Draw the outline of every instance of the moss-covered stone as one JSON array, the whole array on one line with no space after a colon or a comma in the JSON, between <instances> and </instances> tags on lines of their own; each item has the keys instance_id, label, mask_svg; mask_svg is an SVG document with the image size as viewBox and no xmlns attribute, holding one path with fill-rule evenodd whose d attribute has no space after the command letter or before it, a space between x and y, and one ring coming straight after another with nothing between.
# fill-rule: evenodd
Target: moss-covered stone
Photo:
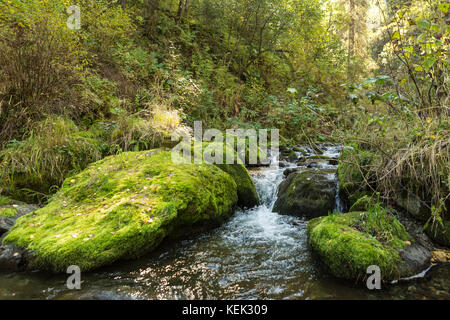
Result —
<instances>
[{"instance_id":1,"label":"moss-covered stone","mask_svg":"<svg viewBox=\"0 0 450 320\"><path fill-rule=\"evenodd\" d=\"M259 204L259 201L255 186L247 170L244 165L240 164L229 165L225 164L217 164L216 166L222 170L227 173L233 178L237 185L238 205L244 208L248 208L253 207Z\"/></svg>"},{"instance_id":2,"label":"moss-covered stone","mask_svg":"<svg viewBox=\"0 0 450 320\"><path fill-rule=\"evenodd\" d=\"M259 204L258 196L254 184L244 163L233 148L226 144L222 144L215 142L204 142L200 145L202 150L196 150L193 144L191 147L191 152L201 152L203 156L208 155L204 161L208 161L208 157L211 157L211 160L219 160L223 164L217 163L215 165L222 170L230 175L235 181L237 185L238 201L238 205L244 208L254 207ZM235 159L235 164L227 164L227 154L230 153ZM217 159L215 157L217 152L221 152ZM214 161L210 162L214 164Z\"/></svg>"},{"instance_id":3,"label":"moss-covered stone","mask_svg":"<svg viewBox=\"0 0 450 320\"><path fill-rule=\"evenodd\" d=\"M293 151L303 153L301 154L306 155L308 152L304 149L298 146L294 146L292 149Z\"/></svg>"},{"instance_id":4,"label":"moss-covered stone","mask_svg":"<svg viewBox=\"0 0 450 320\"><path fill-rule=\"evenodd\" d=\"M450 247L450 221L444 220L442 224L438 222L433 223L428 223L425 227L425 231L430 238L437 243L443 246Z\"/></svg>"},{"instance_id":5,"label":"moss-covered stone","mask_svg":"<svg viewBox=\"0 0 450 320\"><path fill-rule=\"evenodd\" d=\"M409 244L412 239L398 220L385 211L379 208L368 212L353 212L340 215L336 214L325 217L317 218L309 221L307 231L309 242L313 249L336 277L355 280L362 280L366 275L367 268L372 265L380 266L382 280L392 280L411 275L416 271L403 266L401 254L403 247Z\"/></svg>"},{"instance_id":6,"label":"moss-covered stone","mask_svg":"<svg viewBox=\"0 0 450 320\"><path fill-rule=\"evenodd\" d=\"M27 267L45 269L56 272L65 272L68 265L77 265L83 270L89 270L113 263L118 260L135 258L155 249L165 237L176 238L220 224L230 216L237 201L236 183L231 176L215 166L207 164L196 165L171 163L171 152L157 150L147 152L131 152L109 157L93 164L76 176L66 179L60 191L54 196L46 207L20 218L2 243L13 245L31 252Z\"/></svg>"},{"instance_id":7,"label":"moss-covered stone","mask_svg":"<svg viewBox=\"0 0 450 320\"><path fill-rule=\"evenodd\" d=\"M280 156L280 160L291 162L293 162L297 161L299 157L294 150L284 146L280 146L279 148Z\"/></svg>"},{"instance_id":8,"label":"moss-covered stone","mask_svg":"<svg viewBox=\"0 0 450 320\"><path fill-rule=\"evenodd\" d=\"M308 170L291 173L286 180L281 183L278 190L278 198L274 205L273 211L282 214L286 214L310 218L327 215L330 212L332 212L335 206L336 188L336 183L334 179L334 170Z\"/></svg>"}]
</instances>

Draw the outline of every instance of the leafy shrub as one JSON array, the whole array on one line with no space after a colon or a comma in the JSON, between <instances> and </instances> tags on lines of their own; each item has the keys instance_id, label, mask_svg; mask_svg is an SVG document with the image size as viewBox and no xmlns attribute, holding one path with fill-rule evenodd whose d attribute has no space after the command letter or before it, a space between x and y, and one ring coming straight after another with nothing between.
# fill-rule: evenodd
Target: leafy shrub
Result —
<instances>
[{"instance_id":1,"label":"leafy shrub","mask_svg":"<svg viewBox=\"0 0 450 320\"><path fill-rule=\"evenodd\" d=\"M67 105L62 102L67 98L70 87L77 79L76 71L79 67L80 52L76 50L77 44L72 31L65 26L65 19L57 10L59 6L43 1L15 1L5 6L0 3L0 10L3 16L0 20L0 75L3 79L0 83L0 143L1 143L24 132L25 126L29 121L41 120L47 113L65 113Z\"/></svg>"}]
</instances>

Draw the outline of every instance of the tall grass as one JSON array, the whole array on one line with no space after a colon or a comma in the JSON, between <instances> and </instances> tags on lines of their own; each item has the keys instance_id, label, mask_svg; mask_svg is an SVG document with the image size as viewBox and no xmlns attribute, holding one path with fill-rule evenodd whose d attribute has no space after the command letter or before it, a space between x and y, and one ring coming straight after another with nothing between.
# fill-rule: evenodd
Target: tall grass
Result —
<instances>
[{"instance_id":1,"label":"tall grass","mask_svg":"<svg viewBox=\"0 0 450 320\"><path fill-rule=\"evenodd\" d=\"M68 175L83 169L90 163L99 159L98 142L92 134L80 131L74 123L69 119L58 117L50 117L34 126L23 141L11 140L6 148L0 151L0 185L4 192L18 199L31 200L42 200L53 191L55 187L59 186Z\"/></svg>"}]
</instances>

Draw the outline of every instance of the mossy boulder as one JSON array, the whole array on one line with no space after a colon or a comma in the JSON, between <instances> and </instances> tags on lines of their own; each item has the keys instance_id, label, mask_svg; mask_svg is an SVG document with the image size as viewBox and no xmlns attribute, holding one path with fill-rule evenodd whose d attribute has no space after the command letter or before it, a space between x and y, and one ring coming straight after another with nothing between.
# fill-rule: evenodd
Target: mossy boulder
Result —
<instances>
[{"instance_id":1,"label":"mossy boulder","mask_svg":"<svg viewBox=\"0 0 450 320\"><path fill-rule=\"evenodd\" d=\"M280 185L278 189L278 198L274 205L273 211L278 213L299 216L309 218L324 216L333 211L335 206L336 194L336 182L334 178L335 174L333 170L314 170L309 170L291 173Z\"/></svg>"},{"instance_id":2,"label":"mossy boulder","mask_svg":"<svg viewBox=\"0 0 450 320\"><path fill-rule=\"evenodd\" d=\"M254 184L244 163L233 148L226 144L222 144L215 142L203 142L197 150L194 145L191 146L191 150L195 155L195 152L202 152L203 160L208 161L227 173L233 178L237 185L238 205L244 208L248 208L253 207L259 204L258 196ZM227 164L227 154L230 153L235 158L235 164ZM216 160L216 152L221 152L218 156ZM219 161L222 163L214 163Z\"/></svg>"},{"instance_id":3,"label":"mossy boulder","mask_svg":"<svg viewBox=\"0 0 450 320\"><path fill-rule=\"evenodd\" d=\"M392 215L379 207L368 212L353 212L345 214L335 214L310 220L307 229L308 239L312 248L326 265L334 276L345 279L354 280L363 280L366 276L367 268L372 265L380 267L382 280L389 281L414 275L423 270L429 263L431 255L417 244L411 244L414 240L405 230L404 226Z\"/></svg>"},{"instance_id":4,"label":"mossy boulder","mask_svg":"<svg viewBox=\"0 0 450 320\"><path fill-rule=\"evenodd\" d=\"M233 178L236 183L237 187L238 201L238 205L243 208L250 208L255 206L259 204L258 194L257 194L255 186L247 170L244 165L240 164L234 164L230 165L224 164L217 164L216 166L222 170L227 173Z\"/></svg>"},{"instance_id":5,"label":"mossy boulder","mask_svg":"<svg viewBox=\"0 0 450 320\"><path fill-rule=\"evenodd\" d=\"M204 164L174 164L171 160L171 153L161 150L143 152L131 152L109 157L92 164L85 170L76 176L66 179L61 189L51 200L47 206L23 217L19 218L2 243L23 249L30 253L26 266L30 269L43 269L55 272L65 272L68 266L77 265L84 271L110 264L118 260L137 258L155 249L166 238L180 238L219 225L231 216L238 199L236 182L231 176L214 165Z\"/></svg>"},{"instance_id":6,"label":"mossy boulder","mask_svg":"<svg viewBox=\"0 0 450 320\"><path fill-rule=\"evenodd\" d=\"M450 221L448 220L444 220L441 225L441 223L440 222L430 223L426 224L424 229L427 235L434 241L439 244L443 246L450 247Z\"/></svg>"}]
</instances>

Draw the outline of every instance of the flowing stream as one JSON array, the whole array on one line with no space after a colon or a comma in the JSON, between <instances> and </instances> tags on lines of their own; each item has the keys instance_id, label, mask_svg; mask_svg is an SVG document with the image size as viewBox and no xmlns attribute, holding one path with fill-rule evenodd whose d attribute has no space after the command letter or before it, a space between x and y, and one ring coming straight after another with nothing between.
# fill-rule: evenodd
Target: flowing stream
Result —
<instances>
[{"instance_id":1,"label":"flowing stream","mask_svg":"<svg viewBox=\"0 0 450 320\"><path fill-rule=\"evenodd\" d=\"M283 179L284 168L279 168L276 160L272 166L251 171L261 202L261 206L248 210L240 210L223 226L196 238L176 243L166 243L158 250L150 255L135 261L124 262L90 273L82 274L82 290L70 290L65 287L66 275L52 275L40 272L30 273L0 273L0 299L207 299L450 299L450 268L448 264L433 268L424 278L392 285L387 285L378 291L370 291L362 286L338 280L328 274L311 252L307 242L306 230L307 222L294 217L280 215L271 211L277 196L277 188ZM339 151L331 146L325 151L325 155L330 156ZM340 202L337 197L336 209L339 210Z\"/></svg>"}]
</instances>

